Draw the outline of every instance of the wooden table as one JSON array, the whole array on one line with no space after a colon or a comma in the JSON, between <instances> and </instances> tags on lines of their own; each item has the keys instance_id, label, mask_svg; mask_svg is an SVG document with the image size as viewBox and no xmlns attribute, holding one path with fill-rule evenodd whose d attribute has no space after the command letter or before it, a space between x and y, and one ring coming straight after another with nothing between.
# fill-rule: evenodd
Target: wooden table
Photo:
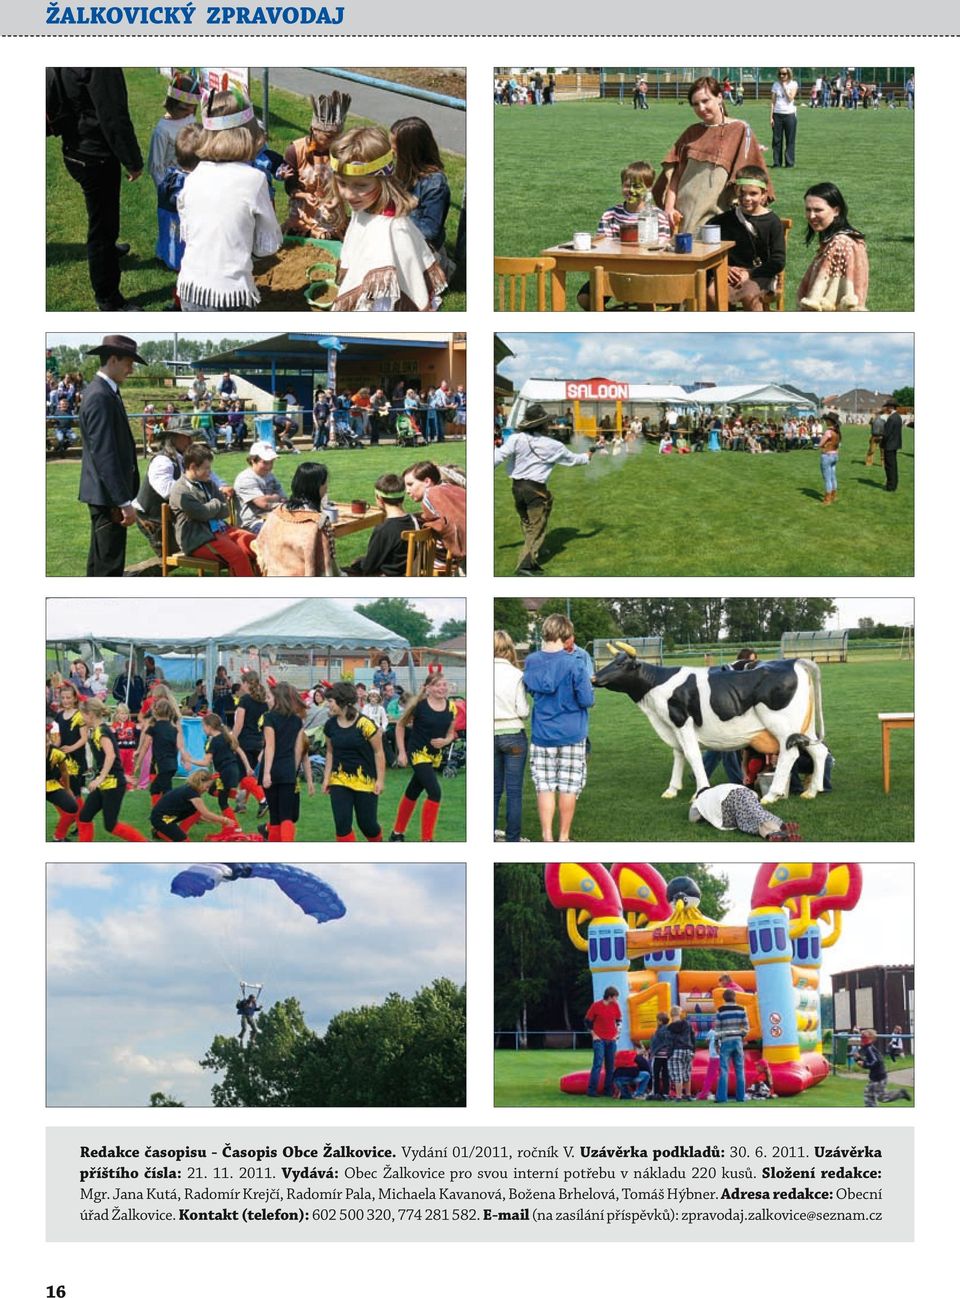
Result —
<instances>
[{"instance_id":1,"label":"wooden table","mask_svg":"<svg viewBox=\"0 0 960 1298\"><path fill-rule=\"evenodd\" d=\"M552 306L554 311L564 311L566 307L566 277L568 272L581 272L587 280L593 267L599 266L607 273L642 275L695 274L697 310L707 311L707 275L713 272L716 289L716 310L728 310L727 258L729 250L735 246L731 240L709 245L695 240L690 254L678 254L667 248L648 250L639 244L623 244L621 240L605 237L599 239L589 251L577 251L567 244L547 248L539 255L555 259L556 265L551 274Z\"/></svg>"},{"instance_id":2,"label":"wooden table","mask_svg":"<svg viewBox=\"0 0 960 1298\"><path fill-rule=\"evenodd\" d=\"M898 713L883 713L877 714L881 724L882 768L883 788L884 794L889 794L890 788L890 737L891 731L899 729L914 729L914 721L915 715L912 711Z\"/></svg>"},{"instance_id":3,"label":"wooden table","mask_svg":"<svg viewBox=\"0 0 960 1298\"><path fill-rule=\"evenodd\" d=\"M332 530L335 537L343 537L361 531L371 529L383 521L385 516L383 512L374 505L369 505L366 511L361 515L353 514L350 503L331 502L338 511L338 521L332 524Z\"/></svg>"}]
</instances>

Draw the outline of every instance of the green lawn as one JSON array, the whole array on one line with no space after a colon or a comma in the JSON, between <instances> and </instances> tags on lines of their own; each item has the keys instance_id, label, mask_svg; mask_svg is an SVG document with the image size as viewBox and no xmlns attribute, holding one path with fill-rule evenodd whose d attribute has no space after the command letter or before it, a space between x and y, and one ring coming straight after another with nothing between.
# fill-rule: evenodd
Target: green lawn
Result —
<instances>
[{"instance_id":1,"label":"green lawn","mask_svg":"<svg viewBox=\"0 0 960 1298\"><path fill-rule=\"evenodd\" d=\"M621 1100L562 1093L559 1086L560 1078L568 1073L590 1069L593 1055L585 1050L540 1050L518 1051L503 1049L494 1052L494 1102L497 1107L586 1108L611 1108L620 1113ZM775 1108L863 1107L864 1074L844 1071L829 1076L820 1083L794 1096L767 1101L749 1102L748 1106L764 1111ZM667 1124L677 1120L679 1106L669 1103L644 1104L643 1111L647 1121L653 1114ZM718 1115L726 1111L735 1116L730 1121L737 1121L744 1111L733 1102L725 1108L706 1101L705 1106ZM896 1088L896 1070L890 1065L890 1089ZM912 1108L912 1102L898 1101L890 1108ZM912 1066L913 1059L898 1061L897 1068Z\"/></svg>"},{"instance_id":2,"label":"green lawn","mask_svg":"<svg viewBox=\"0 0 960 1298\"><path fill-rule=\"evenodd\" d=\"M51 137L46 144L47 309L61 311L94 310L85 252L86 220L82 192L63 167L60 140ZM162 310L170 304L176 275L153 257L157 231L155 186L147 174L131 185L124 180L121 201L121 237L133 246L123 263L122 293L142 310ZM167 82L154 68L126 68L125 72L131 117L145 159L154 126L161 114ZM290 142L308 133L312 111L308 98L270 87L270 148L282 154ZM465 158L450 152L442 155L453 198L447 224L447 245L452 257L465 177ZM445 310L464 310L465 292L450 292L444 295ZM276 185L275 192L281 222L287 210L282 184ZM250 87L258 111L262 101L259 80ZM367 119L349 115L348 127L371 124ZM326 317L313 313L318 321Z\"/></svg>"},{"instance_id":3,"label":"green lawn","mask_svg":"<svg viewBox=\"0 0 960 1298\"><path fill-rule=\"evenodd\" d=\"M435 832L435 841L462 842L466 840L466 774L462 770L457 778L441 779L443 801ZM335 834L329 799L320 794L318 780L318 793L311 799L302 788L301 813L297 833L298 842L335 842ZM379 815L385 838L389 836L395 812L410 776L408 770L387 769L385 790L379 802ZM145 790L128 792L123 801L121 819L150 837L149 815L151 808L149 792ZM248 811L241 821L243 832L257 832L257 827L266 825L266 820L256 821L256 805L251 802ZM202 842L207 834L217 832L218 826L199 823L188 832L191 842ZM420 807L423 797L406 832L406 841L419 842ZM48 803L46 810L46 834L49 842L59 817ZM115 842L106 832L99 818L95 823L96 840ZM211 810L218 811L215 798L204 799ZM359 843L364 842L358 832Z\"/></svg>"},{"instance_id":4,"label":"green lawn","mask_svg":"<svg viewBox=\"0 0 960 1298\"><path fill-rule=\"evenodd\" d=\"M47 573L51 576L80 576L84 574L89 540L89 516L86 507L77 501L80 470L80 460L54 460L47 463ZM330 472L330 495L333 500L373 499L373 487L378 477L387 472L400 473L419 453L394 445L352 450L316 452L307 450L300 457L286 452L277 459L275 473L287 490L297 466L306 460L324 457ZM365 552L371 533L365 530L342 538L337 543L338 560L343 567ZM216 456L215 471L225 482L232 483L237 474L247 466L245 455L221 453ZM128 533L127 562L132 565L152 557L153 552L138 529L134 528ZM465 442L447 442L441 446L443 462L465 466L466 458ZM146 471L141 461L141 473Z\"/></svg>"},{"instance_id":5,"label":"green lawn","mask_svg":"<svg viewBox=\"0 0 960 1298\"><path fill-rule=\"evenodd\" d=\"M805 841L839 842L876 841L907 842L913 839L914 732L898 731L892 735L891 793L882 793L879 712L914 710L914 663L895 660L877 662L852 662L822 666L822 682L826 740L835 758L832 792L808 801L795 796L776 803L773 809L782 819L797 820ZM660 798L669 782L673 752L655 734L647 719L625 695L598 690L590 718L591 753L586 787L580 799L573 825L574 841L627 842L679 841L745 843L752 841L735 832L725 833L703 823L691 824L686 817L693 788L689 769L684 772L684 788L675 800ZM524 775L523 836L540 841L535 795L528 769ZM714 773L713 783L721 783L724 777L721 765Z\"/></svg>"},{"instance_id":6,"label":"green lawn","mask_svg":"<svg viewBox=\"0 0 960 1298\"><path fill-rule=\"evenodd\" d=\"M723 576L912 576L914 571L914 433L905 429L898 493L885 493L883 465L865 468L864 460L869 434L865 427L845 426L836 506L823 508L819 456L815 450L756 455L733 453L659 456L649 443L637 455L595 458L588 467L557 468L549 480L555 503L541 560L548 576ZM498 575L512 575L521 554L521 535L506 471L495 472L494 572Z\"/></svg>"},{"instance_id":7,"label":"green lawn","mask_svg":"<svg viewBox=\"0 0 960 1298\"><path fill-rule=\"evenodd\" d=\"M634 112L628 100L623 108L614 101L562 102L549 109L495 108L495 253L506 256L530 256L571 237L574 231L595 229L600 214L620 198L619 170L632 161L647 159L656 169L672 144L697 119L686 103L652 101L650 112ZM884 108L877 111L799 111L796 168L774 171L777 213L794 221L788 248L785 304L792 310L800 279L813 254L804 245L803 193L813 184L831 180L847 200L851 222L866 235L870 262L869 308L873 311L913 310L914 114ZM761 101L733 109L733 115L751 124L770 161L769 104ZM567 310L576 309L576 294L583 280L575 275L567 278Z\"/></svg>"}]
</instances>

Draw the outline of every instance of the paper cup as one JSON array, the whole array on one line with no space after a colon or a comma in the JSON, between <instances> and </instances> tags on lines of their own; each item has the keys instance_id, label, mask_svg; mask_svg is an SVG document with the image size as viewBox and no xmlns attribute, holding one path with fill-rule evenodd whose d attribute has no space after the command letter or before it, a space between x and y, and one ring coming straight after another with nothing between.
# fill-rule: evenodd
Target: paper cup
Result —
<instances>
[{"instance_id":1,"label":"paper cup","mask_svg":"<svg viewBox=\"0 0 960 1298\"><path fill-rule=\"evenodd\" d=\"M588 232L576 232L573 236L573 244L574 250L581 251L589 251L592 246L592 235Z\"/></svg>"}]
</instances>

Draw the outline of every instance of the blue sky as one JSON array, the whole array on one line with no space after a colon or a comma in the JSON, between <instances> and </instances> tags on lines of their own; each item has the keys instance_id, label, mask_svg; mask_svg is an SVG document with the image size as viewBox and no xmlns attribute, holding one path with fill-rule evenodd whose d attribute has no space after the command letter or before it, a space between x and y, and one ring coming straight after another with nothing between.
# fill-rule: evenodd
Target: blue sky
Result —
<instances>
[{"instance_id":1,"label":"blue sky","mask_svg":"<svg viewBox=\"0 0 960 1298\"><path fill-rule=\"evenodd\" d=\"M381 1002L392 991L407 996L439 977L465 982L465 868L460 864L354 865L307 866L335 888L348 908L345 918L322 925L308 918L268 880L242 880L195 900L171 895L169 882L188 862L175 864L49 864L47 870L47 1103L56 1106L146 1106L151 1091L164 1090L194 1107L208 1104L212 1076L196 1065L215 1034L238 1031L235 1010L240 978L263 983L266 1006L294 995L300 1002L309 1025L318 1032L342 1009Z\"/></svg>"},{"instance_id":2,"label":"blue sky","mask_svg":"<svg viewBox=\"0 0 960 1298\"><path fill-rule=\"evenodd\" d=\"M823 396L857 387L886 392L913 383L913 334L807 334L612 333L548 333L500 334L515 356L502 362L498 369L519 388L526 378L578 378L601 377L628 381L689 384L700 380L722 384L759 381L788 383Z\"/></svg>"}]
</instances>

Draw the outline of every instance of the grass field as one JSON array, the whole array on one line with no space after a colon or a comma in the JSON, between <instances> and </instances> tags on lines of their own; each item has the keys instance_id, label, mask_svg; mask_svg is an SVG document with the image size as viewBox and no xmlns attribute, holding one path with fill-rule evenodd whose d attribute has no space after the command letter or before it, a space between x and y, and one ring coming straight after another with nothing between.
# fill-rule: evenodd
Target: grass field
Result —
<instances>
[{"instance_id":1,"label":"grass field","mask_svg":"<svg viewBox=\"0 0 960 1298\"><path fill-rule=\"evenodd\" d=\"M47 575L52 576L82 576L85 572L89 535L89 515L86 507L77 501L80 471L80 460L55 460L47 463ZM300 457L286 452L276 460L275 474L287 490L297 466L307 460L324 458L330 473L330 497L335 500L373 499L373 487L378 477L387 472L402 472L420 453L404 447L382 446L370 448L321 452L305 451ZM337 544L338 561L342 567L365 552L371 533L363 531L341 538ZM231 484L238 473L247 466L245 456L237 453L221 453L216 456L215 470L224 481ZM128 533L127 562L130 566L153 557L153 552L137 527ZM465 466L466 448L464 442L445 442L440 447L443 462ZM141 461L141 473L146 472Z\"/></svg>"},{"instance_id":2,"label":"grass field","mask_svg":"<svg viewBox=\"0 0 960 1298\"><path fill-rule=\"evenodd\" d=\"M626 1111L619 1100L562 1093L559 1087L560 1078L568 1073L590 1069L593 1054L585 1050L534 1050L526 1051L496 1050L494 1054L494 1102L497 1107L588 1108L615 1108L617 1112ZM799 1094L767 1101L748 1102L748 1106L765 1111L775 1108L863 1107L864 1072L853 1073L843 1070ZM642 1105L646 1121L661 1119L666 1124L673 1122L686 1107L667 1103L651 1103ZM706 1106L718 1115L727 1112L735 1116L728 1120L736 1122L744 1110L734 1102L722 1107L707 1101ZM888 1064L891 1090L897 1087L896 1072L913 1066L913 1057L904 1057L894 1065ZM912 1102L898 1101L894 1107L912 1108Z\"/></svg>"},{"instance_id":3,"label":"grass field","mask_svg":"<svg viewBox=\"0 0 960 1298\"><path fill-rule=\"evenodd\" d=\"M466 840L466 774L462 770L458 777L440 780L443 796L441 810L435 832L435 841L462 842ZM328 798L320 795L319 790L311 800L302 788L301 815L297 829L297 840L304 842L335 842L334 826ZM379 801L379 815L385 838L389 836L395 812L409 777L409 770L387 769L384 793ZM151 809L150 794L145 791L128 791L123 801L121 819L150 837L149 813ZM256 805L251 802L248 812L240 819L243 832L255 832L267 823L265 819L256 821ZM191 841L202 842L207 834L218 832L218 825L197 823L188 834ZM407 842L419 841L420 809L422 798L406 832ZM46 804L46 834L49 842L58 818L53 808ZM99 818L95 824L96 840L117 842L106 833ZM215 798L206 797L206 804L213 812L218 810ZM358 843L364 842L358 832Z\"/></svg>"},{"instance_id":4,"label":"grass field","mask_svg":"<svg viewBox=\"0 0 960 1298\"><path fill-rule=\"evenodd\" d=\"M86 218L82 193L63 167L60 139L48 138L46 148L47 310L95 310L85 254ZM162 310L170 304L176 275L153 256L157 232L155 186L146 172L136 183L123 182L121 201L121 237L132 245L132 251L123 261L122 293L141 310ZM131 118L145 159L154 126L161 114L167 82L154 68L126 68L125 73ZM290 142L308 133L312 110L309 99L270 86L270 148L282 154ZM450 153L442 154L453 200L447 222L447 246L452 256L465 178L465 157ZM445 310L464 310L465 292L450 292L444 295ZM275 186L278 217L283 221L287 201L281 184ZM262 101L260 83L255 80L250 90L258 112ZM349 115L348 127L371 124L366 119Z\"/></svg>"},{"instance_id":5,"label":"grass field","mask_svg":"<svg viewBox=\"0 0 960 1298\"><path fill-rule=\"evenodd\" d=\"M914 671L910 660L825 665L821 670L826 741L835 758L832 792L810 801L794 797L777 802L772 809L783 819L798 821L804 841L878 841L907 842L913 839L914 738L908 729L892 735L891 793L882 793L879 711L913 711ZM675 800L661 800L671 773L672 754L628 697L598 690L590 718L591 753L587 781L573 824L573 841L620 842L687 841L699 843L749 841L735 831L726 834L702 823L692 824L687 818L692 781L688 768L684 774L684 788ZM534 791L528 768L524 776L523 835L533 841L541 840ZM713 783L724 780L722 767L717 768Z\"/></svg>"},{"instance_id":6,"label":"grass field","mask_svg":"<svg viewBox=\"0 0 960 1298\"><path fill-rule=\"evenodd\" d=\"M495 108L495 253L506 256L530 256L571 237L574 231L595 229L600 214L620 198L619 170L634 160L647 159L656 169L674 142L697 119L686 103L651 102L650 112L635 112L628 101L562 102L548 109ZM798 284L813 255L804 245L803 193L813 184L831 180L847 200L851 222L866 235L870 264L869 310L876 311L913 310L914 303L913 271L914 113L884 109L876 111L799 110L795 168L775 172L776 212L794 222L788 246L785 304L793 310ZM768 101L737 106L731 114L750 123L771 160ZM576 294L586 276L568 276L567 309L576 309Z\"/></svg>"},{"instance_id":7,"label":"grass field","mask_svg":"<svg viewBox=\"0 0 960 1298\"><path fill-rule=\"evenodd\" d=\"M867 428L846 426L838 475L839 496L835 507L822 508L823 485L816 450L757 455L733 453L660 456L649 443L637 455L594 459L588 467L557 468L549 480L555 503L541 560L548 576L650 575L655 576L911 576L914 570L914 430L904 429L904 450L899 454L900 486L897 493L885 493L883 465L865 468L864 459L869 437ZM495 472L494 572L498 575L512 575L521 554L521 535L506 471Z\"/></svg>"}]
</instances>

